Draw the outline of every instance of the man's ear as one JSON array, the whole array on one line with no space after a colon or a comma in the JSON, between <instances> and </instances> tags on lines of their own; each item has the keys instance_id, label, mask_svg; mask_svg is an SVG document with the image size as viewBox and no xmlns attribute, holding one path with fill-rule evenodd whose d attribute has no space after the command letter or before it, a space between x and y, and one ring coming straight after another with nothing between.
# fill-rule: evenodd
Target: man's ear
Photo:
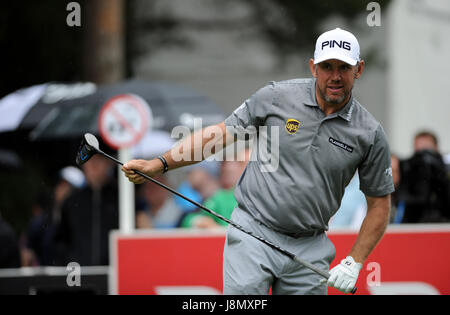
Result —
<instances>
[{"instance_id":1,"label":"man's ear","mask_svg":"<svg viewBox=\"0 0 450 315\"><path fill-rule=\"evenodd\" d=\"M359 63L357 71L355 74L355 79L359 79L362 75L362 72L363 74L365 68L365 64L364 60L361 60Z\"/></svg>"},{"instance_id":2,"label":"man's ear","mask_svg":"<svg viewBox=\"0 0 450 315\"><path fill-rule=\"evenodd\" d=\"M310 70L314 78L317 78L316 65L314 64L314 60L312 59L310 59L309 64Z\"/></svg>"}]
</instances>

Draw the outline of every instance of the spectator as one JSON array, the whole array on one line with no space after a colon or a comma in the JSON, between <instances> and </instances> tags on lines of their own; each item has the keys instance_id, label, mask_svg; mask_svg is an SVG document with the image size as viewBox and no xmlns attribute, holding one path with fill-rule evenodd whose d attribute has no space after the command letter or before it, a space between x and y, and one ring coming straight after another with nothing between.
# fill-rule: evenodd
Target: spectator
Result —
<instances>
[{"instance_id":1,"label":"spectator","mask_svg":"<svg viewBox=\"0 0 450 315\"><path fill-rule=\"evenodd\" d=\"M59 263L65 265L70 262L76 262L83 266L96 265L108 265L109 261L109 232L113 229L118 229L118 201L117 182L113 181L114 167L111 161L100 155L94 155L90 161L82 166L87 185L83 188L73 193L63 204L61 214L61 222L58 230L57 239L57 244Z\"/></svg>"},{"instance_id":2,"label":"spectator","mask_svg":"<svg viewBox=\"0 0 450 315\"><path fill-rule=\"evenodd\" d=\"M444 157L444 161L446 165L447 171L447 175L450 180L450 152L448 155L447 153Z\"/></svg>"},{"instance_id":3,"label":"spectator","mask_svg":"<svg viewBox=\"0 0 450 315\"><path fill-rule=\"evenodd\" d=\"M178 189L180 193L197 202L202 203L213 195L220 187L219 183L213 173L214 171L213 163L205 161L200 164L192 167L192 169L188 172L187 179L181 183ZM196 206L182 198L176 196L175 199L176 204L186 213L197 210Z\"/></svg>"},{"instance_id":4,"label":"spectator","mask_svg":"<svg viewBox=\"0 0 450 315\"><path fill-rule=\"evenodd\" d=\"M61 218L61 208L64 202L74 189L80 189L84 187L86 179L82 171L74 166L69 166L62 169L59 173L59 180L56 185L54 191L53 203L52 208L52 217L54 223L59 223Z\"/></svg>"},{"instance_id":5,"label":"spectator","mask_svg":"<svg viewBox=\"0 0 450 315\"><path fill-rule=\"evenodd\" d=\"M439 152L438 145L438 140L436 135L429 131L423 131L418 133L417 133L414 140L414 152L419 152L425 150L430 150L435 152Z\"/></svg>"},{"instance_id":6,"label":"spectator","mask_svg":"<svg viewBox=\"0 0 450 315\"><path fill-rule=\"evenodd\" d=\"M393 154L391 154L391 159L392 173L394 186L395 188L399 187L401 179L400 160L397 155Z\"/></svg>"},{"instance_id":7,"label":"spectator","mask_svg":"<svg viewBox=\"0 0 450 315\"><path fill-rule=\"evenodd\" d=\"M34 265L54 265L54 241L56 230L61 218L61 208L63 203L73 190L82 188L85 180L82 172L77 168L71 166L63 168L59 173L58 180L55 186L52 196L42 191L33 205L32 210L33 217L30 222L26 235L26 247L22 252L24 258L23 263L25 266Z\"/></svg>"},{"instance_id":8,"label":"spectator","mask_svg":"<svg viewBox=\"0 0 450 315\"><path fill-rule=\"evenodd\" d=\"M14 231L8 223L3 220L0 215L0 268L18 268L21 266L19 248L18 240L16 235Z\"/></svg>"},{"instance_id":9,"label":"spectator","mask_svg":"<svg viewBox=\"0 0 450 315\"><path fill-rule=\"evenodd\" d=\"M175 204L174 200L169 191L151 182L147 181L139 187L137 202L137 207L139 210L137 216L137 226L140 228L172 228L176 227L182 214L181 209ZM167 185L167 181L164 176L160 176L154 179L166 185Z\"/></svg>"},{"instance_id":10,"label":"spectator","mask_svg":"<svg viewBox=\"0 0 450 315\"><path fill-rule=\"evenodd\" d=\"M401 223L420 223L443 222L448 221L450 209L449 190L449 180L446 173L446 168L442 157L439 152L437 137L432 132L425 131L417 134L414 141L414 146L415 152L413 156L402 164L402 182L405 186L401 188L404 189L405 212Z\"/></svg>"},{"instance_id":11,"label":"spectator","mask_svg":"<svg viewBox=\"0 0 450 315\"><path fill-rule=\"evenodd\" d=\"M221 166L220 181L221 189L217 190L214 195L207 199L204 205L208 208L229 219L237 203L234 194L234 189L248 162L249 161L250 151L245 150L236 161L224 161ZM180 226L186 228L190 227L199 228L214 228L228 225L225 222L201 210L193 212L183 217Z\"/></svg>"},{"instance_id":12,"label":"spectator","mask_svg":"<svg viewBox=\"0 0 450 315\"><path fill-rule=\"evenodd\" d=\"M397 224L401 223L404 215L405 206L405 202L403 196L403 189L404 185L400 185L401 181L401 166L400 168L401 163L399 158L395 154L391 154L391 161L393 181L394 185L395 191L391 196L391 218L390 222Z\"/></svg>"},{"instance_id":13,"label":"spectator","mask_svg":"<svg viewBox=\"0 0 450 315\"><path fill-rule=\"evenodd\" d=\"M48 192L42 191L38 195L34 201L31 209L32 217L28 226L25 237L25 243L21 250L22 260L22 266L36 266L41 264L44 265L48 263L48 260L52 260L51 253L52 249L51 238L51 230L53 226L51 223L50 212L51 198Z\"/></svg>"},{"instance_id":14,"label":"spectator","mask_svg":"<svg viewBox=\"0 0 450 315\"><path fill-rule=\"evenodd\" d=\"M190 184L189 177L186 180L182 181L180 185L177 187L177 191L181 194L198 203L203 203L203 199L202 195L198 191L193 188L191 182ZM174 197L175 202L180 209L181 209L183 213L188 213L197 210L197 207L192 203L178 196Z\"/></svg>"}]
</instances>

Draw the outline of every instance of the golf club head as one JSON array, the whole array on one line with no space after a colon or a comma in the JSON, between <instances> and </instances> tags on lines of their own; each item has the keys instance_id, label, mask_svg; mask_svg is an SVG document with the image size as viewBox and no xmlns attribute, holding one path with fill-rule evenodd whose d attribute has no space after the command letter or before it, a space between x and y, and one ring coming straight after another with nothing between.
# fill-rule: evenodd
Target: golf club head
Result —
<instances>
[{"instance_id":1,"label":"golf club head","mask_svg":"<svg viewBox=\"0 0 450 315\"><path fill-rule=\"evenodd\" d=\"M90 133L86 133L83 137L82 141L78 150L76 160L77 165L80 166L89 161L92 157L93 156L99 152L99 143L96 137Z\"/></svg>"}]
</instances>

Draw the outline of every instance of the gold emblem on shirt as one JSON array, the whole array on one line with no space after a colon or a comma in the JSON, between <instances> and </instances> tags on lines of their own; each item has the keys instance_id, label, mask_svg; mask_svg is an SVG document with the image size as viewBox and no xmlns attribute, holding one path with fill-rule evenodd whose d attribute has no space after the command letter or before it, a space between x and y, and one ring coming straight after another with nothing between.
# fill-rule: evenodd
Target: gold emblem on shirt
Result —
<instances>
[{"instance_id":1,"label":"gold emblem on shirt","mask_svg":"<svg viewBox=\"0 0 450 315\"><path fill-rule=\"evenodd\" d=\"M290 134L296 134L298 131L301 125L301 123L297 120L293 119L289 119L286 124L286 131Z\"/></svg>"}]
</instances>

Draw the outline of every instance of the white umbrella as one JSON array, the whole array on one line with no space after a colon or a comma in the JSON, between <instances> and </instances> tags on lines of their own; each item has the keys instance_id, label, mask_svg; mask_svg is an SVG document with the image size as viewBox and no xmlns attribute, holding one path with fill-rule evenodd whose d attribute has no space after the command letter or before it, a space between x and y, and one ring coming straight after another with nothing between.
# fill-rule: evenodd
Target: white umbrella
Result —
<instances>
[{"instance_id":1,"label":"white umbrella","mask_svg":"<svg viewBox=\"0 0 450 315\"><path fill-rule=\"evenodd\" d=\"M23 119L31 108L36 104L45 92L47 85L43 84L19 90L0 99L0 132L4 132L16 130L20 125Z\"/></svg>"},{"instance_id":2,"label":"white umbrella","mask_svg":"<svg viewBox=\"0 0 450 315\"><path fill-rule=\"evenodd\" d=\"M0 132L8 132L20 129L31 129L37 126L51 110L64 104L68 101L71 101L94 93L98 89L95 84L88 82L82 83L63 84L57 83L48 83L24 88L7 95L0 100Z\"/></svg>"}]
</instances>

